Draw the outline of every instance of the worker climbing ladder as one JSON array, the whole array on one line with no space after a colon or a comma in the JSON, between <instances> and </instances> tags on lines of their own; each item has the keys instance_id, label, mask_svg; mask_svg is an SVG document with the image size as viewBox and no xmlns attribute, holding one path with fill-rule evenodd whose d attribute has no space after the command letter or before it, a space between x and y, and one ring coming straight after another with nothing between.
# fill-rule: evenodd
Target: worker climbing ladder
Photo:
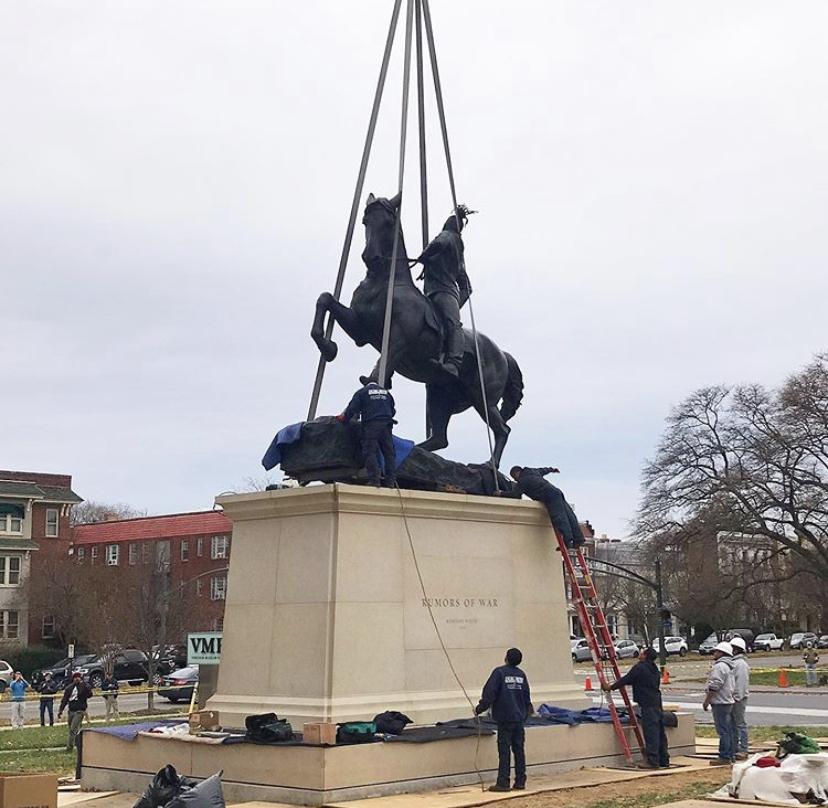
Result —
<instances>
[{"instance_id":1,"label":"worker climbing ladder","mask_svg":"<svg viewBox=\"0 0 828 808\"><path fill-rule=\"evenodd\" d=\"M617 656L604 613L599 604L593 578L582 550L578 548L568 549L561 533L555 529L556 535L571 585L572 598L589 646L600 686L620 679ZM617 735L625 757L628 763L633 763L633 753L611 691L606 691L607 704ZM626 708L629 721L642 754L646 761L646 754L644 740L626 688L622 687L618 690Z\"/></svg>"}]
</instances>

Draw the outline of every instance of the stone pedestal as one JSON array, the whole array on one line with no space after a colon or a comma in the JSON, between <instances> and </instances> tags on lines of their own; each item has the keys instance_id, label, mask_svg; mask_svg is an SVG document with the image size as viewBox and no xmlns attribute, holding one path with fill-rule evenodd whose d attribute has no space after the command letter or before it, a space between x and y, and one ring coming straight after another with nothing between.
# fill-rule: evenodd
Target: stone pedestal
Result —
<instances>
[{"instance_id":1,"label":"stone pedestal","mask_svg":"<svg viewBox=\"0 0 828 808\"><path fill-rule=\"evenodd\" d=\"M234 526L218 690L208 703L226 727L242 727L247 715L273 711L301 728L302 722L368 720L383 710L399 710L421 724L469 715L472 710L446 659L431 614L463 687L475 703L491 669L502 662L507 647L521 647L535 705L545 702L578 708L588 704L573 678L562 568L546 511L535 502L412 491L401 492L338 484L217 497ZM403 507L415 550L412 556Z\"/></svg>"}]
</instances>

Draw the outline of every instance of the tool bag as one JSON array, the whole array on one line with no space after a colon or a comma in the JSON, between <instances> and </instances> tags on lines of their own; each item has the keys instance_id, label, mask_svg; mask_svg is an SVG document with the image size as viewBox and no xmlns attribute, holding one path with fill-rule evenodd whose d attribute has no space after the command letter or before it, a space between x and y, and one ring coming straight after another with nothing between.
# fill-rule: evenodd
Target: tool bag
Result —
<instances>
[{"instance_id":1,"label":"tool bag","mask_svg":"<svg viewBox=\"0 0 828 808\"><path fill-rule=\"evenodd\" d=\"M776 757L780 759L785 757L789 754L818 754L822 751L818 743L811 737L799 733L791 732L787 732L785 738L777 743L777 750Z\"/></svg>"},{"instance_id":2,"label":"tool bag","mask_svg":"<svg viewBox=\"0 0 828 808\"><path fill-rule=\"evenodd\" d=\"M374 717L373 721L376 727L376 732L384 734L395 735L401 734L407 724L413 723L409 717L397 711L387 711Z\"/></svg>"},{"instance_id":3,"label":"tool bag","mask_svg":"<svg viewBox=\"0 0 828 808\"><path fill-rule=\"evenodd\" d=\"M283 719L279 719L275 713L247 716L245 720L246 732L246 740L258 743L277 743L292 739L293 733L291 724Z\"/></svg>"},{"instance_id":4,"label":"tool bag","mask_svg":"<svg viewBox=\"0 0 828 808\"><path fill-rule=\"evenodd\" d=\"M372 742L376 731L376 725L372 722L347 722L337 726L337 744L352 744Z\"/></svg>"}]
</instances>

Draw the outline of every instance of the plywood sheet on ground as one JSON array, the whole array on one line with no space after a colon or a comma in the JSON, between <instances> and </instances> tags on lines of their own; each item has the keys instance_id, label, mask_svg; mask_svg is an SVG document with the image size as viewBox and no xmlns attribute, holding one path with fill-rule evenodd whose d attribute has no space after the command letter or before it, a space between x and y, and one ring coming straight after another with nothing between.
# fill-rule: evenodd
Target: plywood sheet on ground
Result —
<instances>
[{"instance_id":1,"label":"plywood sheet on ground","mask_svg":"<svg viewBox=\"0 0 828 808\"><path fill-rule=\"evenodd\" d=\"M710 767L705 760L702 766L695 760L681 756L673 761L682 768L654 771L643 771L601 768L584 769L560 774L530 776L527 789L521 792L493 793L481 790L480 786L463 786L432 791L329 803L329 808L465 808L538 794L656 777L669 777L675 773L699 770L708 771Z\"/></svg>"}]
</instances>

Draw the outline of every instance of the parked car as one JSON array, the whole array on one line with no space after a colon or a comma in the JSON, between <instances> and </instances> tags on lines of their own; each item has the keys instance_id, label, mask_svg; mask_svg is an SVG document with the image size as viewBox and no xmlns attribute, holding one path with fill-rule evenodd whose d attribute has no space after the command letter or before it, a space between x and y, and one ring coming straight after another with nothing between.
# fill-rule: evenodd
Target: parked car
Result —
<instances>
[{"instance_id":1,"label":"parked car","mask_svg":"<svg viewBox=\"0 0 828 808\"><path fill-rule=\"evenodd\" d=\"M817 647L823 649L828 647L828 635L821 635L818 640Z\"/></svg>"},{"instance_id":2,"label":"parked car","mask_svg":"<svg viewBox=\"0 0 828 808\"><path fill-rule=\"evenodd\" d=\"M784 638L778 636L774 633L764 633L757 636L754 641L754 650L759 651L768 651L781 650L784 645Z\"/></svg>"},{"instance_id":3,"label":"parked car","mask_svg":"<svg viewBox=\"0 0 828 808\"><path fill-rule=\"evenodd\" d=\"M818 636L812 632L798 632L791 635L788 645L790 649L804 649L807 643L811 642L815 647L818 643Z\"/></svg>"},{"instance_id":4,"label":"parked car","mask_svg":"<svg viewBox=\"0 0 828 808\"><path fill-rule=\"evenodd\" d=\"M718 637L716 633L712 633L701 643L698 650L701 655L711 655L719 641Z\"/></svg>"},{"instance_id":5,"label":"parked car","mask_svg":"<svg viewBox=\"0 0 828 808\"><path fill-rule=\"evenodd\" d=\"M615 645L616 654L618 658L634 658L638 656L640 648L638 644L631 639L617 641Z\"/></svg>"},{"instance_id":6,"label":"parked car","mask_svg":"<svg viewBox=\"0 0 828 808\"><path fill-rule=\"evenodd\" d=\"M665 638L665 650L668 655L673 654L684 656L688 653L688 646L686 640L678 636L669 636ZM659 638L653 640L652 646L656 651L660 651L660 647Z\"/></svg>"},{"instance_id":7,"label":"parked car","mask_svg":"<svg viewBox=\"0 0 828 808\"><path fill-rule=\"evenodd\" d=\"M754 652L755 634L751 629L737 628L728 630L725 634L725 640L728 641L737 636L742 638L745 642L747 652Z\"/></svg>"},{"instance_id":8,"label":"parked car","mask_svg":"<svg viewBox=\"0 0 828 808\"><path fill-rule=\"evenodd\" d=\"M173 645L166 645L159 649L157 646L153 648L153 657L156 661L157 666L160 668L166 667L165 673L169 673L187 667L187 647L183 644L175 644Z\"/></svg>"},{"instance_id":9,"label":"parked car","mask_svg":"<svg viewBox=\"0 0 828 808\"><path fill-rule=\"evenodd\" d=\"M118 653L114 661L114 676L119 681L126 681L130 684L138 684L148 681L148 658L142 651L134 649L125 649ZM105 677L104 665L106 661L101 657L94 656L82 665L76 665L76 669L87 679L91 687L96 689L100 687ZM156 682L160 681L161 673L156 675Z\"/></svg>"},{"instance_id":10,"label":"parked car","mask_svg":"<svg viewBox=\"0 0 828 808\"><path fill-rule=\"evenodd\" d=\"M44 669L34 671L31 678L32 684L37 685L43 680L43 676L47 672L51 674L53 680L59 684L68 683L72 669L82 668L85 665L97 657L94 655L78 655L73 660L69 658L65 658Z\"/></svg>"},{"instance_id":11,"label":"parked car","mask_svg":"<svg viewBox=\"0 0 828 808\"><path fill-rule=\"evenodd\" d=\"M14 670L7 661L0 660L0 692L6 689L12 678Z\"/></svg>"},{"instance_id":12,"label":"parked car","mask_svg":"<svg viewBox=\"0 0 828 808\"><path fill-rule=\"evenodd\" d=\"M591 661L592 657L590 649L587 640L583 638L570 640L571 648L571 653L573 662Z\"/></svg>"},{"instance_id":13,"label":"parked car","mask_svg":"<svg viewBox=\"0 0 828 808\"><path fill-rule=\"evenodd\" d=\"M195 686L199 679L199 665L193 665L174 671L160 680L158 692L161 696L173 703L191 700Z\"/></svg>"}]
</instances>

